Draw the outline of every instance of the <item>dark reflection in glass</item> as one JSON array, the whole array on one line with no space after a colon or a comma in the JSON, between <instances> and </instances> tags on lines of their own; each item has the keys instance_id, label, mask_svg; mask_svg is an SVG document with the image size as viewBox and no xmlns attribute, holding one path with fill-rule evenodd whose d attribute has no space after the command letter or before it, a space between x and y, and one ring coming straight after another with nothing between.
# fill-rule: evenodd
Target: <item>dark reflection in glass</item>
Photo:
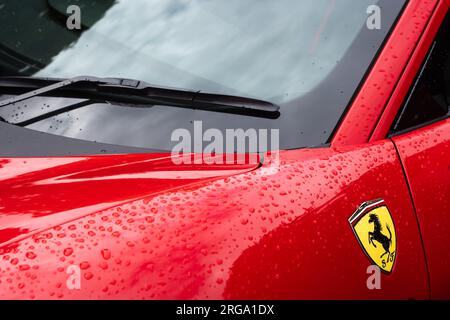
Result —
<instances>
[{"instance_id":1,"label":"dark reflection in glass","mask_svg":"<svg viewBox=\"0 0 450 320\"><path fill-rule=\"evenodd\" d=\"M0 75L32 75L51 63L54 57L75 44L83 32L94 26L103 16L108 9L114 4L115 0L23 0L19 1L13 0L2 0L0 4L0 19L1 23L0 34ZM68 16L67 7L74 4L78 5L82 12L82 30L70 30L65 26Z\"/></svg>"}]
</instances>

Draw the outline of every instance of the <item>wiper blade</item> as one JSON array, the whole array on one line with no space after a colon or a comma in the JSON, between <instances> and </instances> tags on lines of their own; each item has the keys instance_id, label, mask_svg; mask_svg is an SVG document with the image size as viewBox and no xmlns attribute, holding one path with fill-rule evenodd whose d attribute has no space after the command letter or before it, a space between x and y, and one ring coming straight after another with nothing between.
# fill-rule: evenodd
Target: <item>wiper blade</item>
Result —
<instances>
[{"instance_id":1,"label":"wiper blade","mask_svg":"<svg viewBox=\"0 0 450 320\"><path fill-rule=\"evenodd\" d=\"M26 100L37 96L48 95L64 96L85 98L93 101L144 107L160 105L237 114L275 119L279 117L279 106L270 102L251 98L237 96L208 93L171 88L154 86L138 80L114 78L101 78L84 76L66 79L19 77L0 78L0 88L22 89L29 90L16 96L0 101L0 107L2 107Z\"/></svg>"}]
</instances>

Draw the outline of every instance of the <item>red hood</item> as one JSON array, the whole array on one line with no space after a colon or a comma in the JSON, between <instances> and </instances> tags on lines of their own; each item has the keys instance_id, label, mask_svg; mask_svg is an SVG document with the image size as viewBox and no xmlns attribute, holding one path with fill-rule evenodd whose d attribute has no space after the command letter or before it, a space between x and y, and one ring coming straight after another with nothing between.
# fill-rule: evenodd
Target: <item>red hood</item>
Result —
<instances>
[{"instance_id":1,"label":"red hood","mask_svg":"<svg viewBox=\"0 0 450 320\"><path fill-rule=\"evenodd\" d=\"M0 226L0 299L22 298L58 299L181 299L230 297L230 277L237 274L230 271L243 254L251 248L257 251L265 245L262 239L270 240L271 235L289 222L304 220L304 213L320 210L329 200L328 196L318 196L317 189L334 167L328 166L330 156L339 164L345 160L339 154L329 149L306 149L280 153L280 163L274 163L265 159L264 164L242 165L174 165L167 155L140 155L19 159L0 159ZM81 288L75 291L68 288L69 271L74 266L80 268ZM334 197L338 190L335 185L345 185L348 181L338 183L330 179L323 187ZM350 180L351 174L345 173L346 180ZM351 171L342 165L342 170ZM296 210L291 209L295 202Z\"/></svg>"},{"instance_id":2,"label":"red hood","mask_svg":"<svg viewBox=\"0 0 450 320\"><path fill-rule=\"evenodd\" d=\"M250 171L256 168L259 164L231 164L218 165L174 164L169 154L147 154L141 155L41 158L8 158L0 159L0 246L4 246L43 230L54 227L104 209L124 204L141 198L179 189L186 189L219 179Z\"/></svg>"}]
</instances>

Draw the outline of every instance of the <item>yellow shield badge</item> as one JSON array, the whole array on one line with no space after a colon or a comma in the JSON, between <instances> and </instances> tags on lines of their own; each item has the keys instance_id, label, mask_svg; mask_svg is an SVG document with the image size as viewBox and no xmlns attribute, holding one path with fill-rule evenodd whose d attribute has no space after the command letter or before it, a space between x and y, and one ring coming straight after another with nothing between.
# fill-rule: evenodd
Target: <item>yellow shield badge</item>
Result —
<instances>
[{"instance_id":1,"label":"yellow shield badge","mask_svg":"<svg viewBox=\"0 0 450 320\"><path fill-rule=\"evenodd\" d=\"M370 260L387 273L391 273L396 257L396 234L393 220L386 204L382 198L375 200L363 203L349 219L350 224L361 246Z\"/></svg>"}]
</instances>

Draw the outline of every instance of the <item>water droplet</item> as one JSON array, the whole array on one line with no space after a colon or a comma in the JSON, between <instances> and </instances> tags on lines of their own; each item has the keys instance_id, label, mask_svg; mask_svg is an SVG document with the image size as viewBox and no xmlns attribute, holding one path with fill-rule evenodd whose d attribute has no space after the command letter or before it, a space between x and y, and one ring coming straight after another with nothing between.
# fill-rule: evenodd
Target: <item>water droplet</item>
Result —
<instances>
[{"instance_id":1,"label":"water droplet","mask_svg":"<svg viewBox=\"0 0 450 320\"><path fill-rule=\"evenodd\" d=\"M111 251L108 249L102 249L101 251L102 257L106 260L110 259L111 257Z\"/></svg>"},{"instance_id":2,"label":"water droplet","mask_svg":"<svg viewBox=\"0 0 450 320\"><path fill-rule=\"evenodd\" d=\"M73 252L73 249L69 247L69 248L64 249L63 253L65 257L66 256L70 256Z\"/></svg>"}]
</instances>

